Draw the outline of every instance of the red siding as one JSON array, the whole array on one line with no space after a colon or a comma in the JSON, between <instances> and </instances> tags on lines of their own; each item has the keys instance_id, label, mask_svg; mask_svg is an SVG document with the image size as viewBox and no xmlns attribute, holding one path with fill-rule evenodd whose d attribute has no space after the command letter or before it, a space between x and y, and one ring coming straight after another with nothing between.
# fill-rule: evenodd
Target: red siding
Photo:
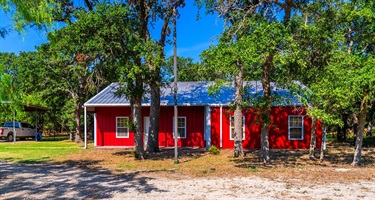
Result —
<instances>
[{"instance_id":1,"label":"red siding","mask_svg":"<svg viewBox=\"0 0 375 200\"><path fill-rule=\"evenodd\" d=\"M116 117L118 116L129 117L131 112L129 107L98 107L96 108L97 116L97 146L134 146L134 133L132 132L129 133L129 138L116 138Z\"/></svg>"},{"instance_id":2,"label":"red siding","mask_svg":"<svg viewBox=\"0 0 375 200\"><path fill-rule=\"evenodd\" d=\"M97 146L134 146L134 133L130 131L129 138L116 138L116 116L126 116L130 117L130 107L96 107L97 117ZM180 116L186 117L186 129L187 137L185 138L178 139L178 146L197 147L204 147L204 107L179 107L178 114ZM174 139L172 134L173 130L173 107L161 107L160 113L159 134L159 146L171 147L174 146ZM149 116L150 111L149 107L142 107L142 120L145 116ZM143 128L143 121L142 126Z\"/></svg>"},{"instance_id":3,"label":"red siding","mask_svg":"<svg viewBox=\"0 0 375 200\"><path fill-rule=\"evenodd\" d=\"M178 107L178 116L186 117L186 129L187 137L178 139L178 146L195 147L204 147L204 107ZM173 118L174 114L173 107L161 107L160 116L159 141L159 146L169 147L174 147L173 128Z\"/></svg>"},{"instance_id":4,"label":"red siding","mask_svg":"<svg viewBox=\"0 0 375 200\"><path fill-rule=\"evenodd\" d=\"M311 118L307 116L304 117L304 140L288 140L288 115L306 115L304 108L285 107L279 108L274 107L271 112L271 120L273 124L270 128L269 136L270 148L281 149L305 149L309 148L311 129ZM97 146L134 146L134 132L129 132L129 138L116 138L116 116L125 116L130 117L130 107L96 107L97 117ZM205 107L185 106L187 107L179 107L178 115L186 117L186 124L187 138L178 139L178 146L195 147L205 147L204 134L204 127ZM257 114L254 109L248 109L243 112L245 119L245 139L242 146L247 149L253 149L260 148L260 123ZM166 147L174 147L173 130L173 107L161 107L160 115L159 134L159 145ZM226 149L234 147L234 141L230 139L230 116L234 114L227 108L223 108L222 125L222 148ZM211 144L220 147L220 108L214 106L211 110ZM317 148L320 148L322 131L321 123L317 122ZM142 109L142 119L150 114L149 106Z\"/></svg>"},{"instance_id":5,"label":"red siding","mask_svg":"<svg viewBox=\"0 0 375 200\"><path fill-rule=\"evenodd\" d=\"M272 125L270 126L269 139L270 148L281 149L305 149L309 148L311 133L311 118L307 116L304 117L304 140L288 140L288 115L305 115L305 109L302 108L286 107L279 108L275 107L271 109L271 117ZM254 109L248 109L243 112L245 119L245 139L243 142L243 148L249 149L260 148L260 122ZM234 141L230 139L230 117L234 114L227 108L223 108L222 125L222 148L226 149L234 147ZM211 116L211 144L220 147L220 108L217 107L212 109ZM317 148L320 148L322 131L320 122L318 122L316 130L317 136Z\"/></svg>"},{"instance_id":6,"label":"red siding","mask_svg":"<svg viewBox=\"0 0 375 200\"><path fill-rule=\"evenodd\" d=\"M270 141L270 148L279 149L308 149L310 144L311 134L311 128L312 121L310 117L306 115L306 110L302 108L286 107L281 108L273 108L271 112L271 121L273 122L273 126L271 127L269 135ZM304 140L288 140L288 115L304 115ZM316 128L317 140L317 148L320 148L321 144L322 130L320 122L318 122Z\"/></svg>"}]
</instances>

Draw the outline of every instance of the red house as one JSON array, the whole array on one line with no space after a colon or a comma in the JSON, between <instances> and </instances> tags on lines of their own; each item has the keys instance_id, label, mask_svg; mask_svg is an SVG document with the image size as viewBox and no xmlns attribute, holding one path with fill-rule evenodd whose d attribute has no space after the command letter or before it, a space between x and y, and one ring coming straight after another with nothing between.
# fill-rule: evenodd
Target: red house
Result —
<instances>
[{"instance_id":1,"label":"red house","mask_svg":"<svg viewBox=\"0 0 375 200\"><path fill-rule=\"evenodd\" d=\"M233 148L234 144L233 137L233 113L230 109L230 104L234 98L234 86L222 87L217 95L209 95L208 88L213 82L178 82L178 145L182 147L209 147L213 145L220 148L227 149ZM118 97L113 94L120 87L118 83L113 83L99 93L84 104L85 112L85 120L87 112L94 112L94 146L134 146L134 133L130 131L127 122L131 114L129 99L125 97ZM297 97L293 96L290 92L273 84L273 94L280 97L278 101L273 102L271 113L272 126L270 126L269 139L270 148L279 149L309 149L311 134L311 118L306 116L306 112ZM159 133L159 145L163 147L174 147L173 93L172 86L165 85L161 90L161 103ZM243 110L243 148L248 149L260 148L260 123L258 119L257 112L253 107ZM146 141L150 122L150 102L149 95L145 95L142 110L144 141ZM245 82L248 94L254 98L263 92L260 81ZM320 148L322 137L322 127L318 121L316 129L316 140L317 148Z\"/></svg>"}]
</instances>

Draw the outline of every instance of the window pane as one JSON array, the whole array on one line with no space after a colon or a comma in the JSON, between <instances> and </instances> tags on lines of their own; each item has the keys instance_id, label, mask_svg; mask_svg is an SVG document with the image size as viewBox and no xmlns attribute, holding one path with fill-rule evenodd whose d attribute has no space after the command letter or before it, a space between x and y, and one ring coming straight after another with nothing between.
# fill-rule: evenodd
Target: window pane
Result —
<instances>
[{"instance_id":1,"label":"window pane","mask_svg":"<svg viewBox=\"0 0 375 200\"><path fill-rule=\"evenodd\" d=\"M178 117L177 120L177 127L178 137L183 138L187 137L186 136L186 127L185 129L186 123L186 118L184 117ZM173 137L175 137L174 130L174 125L173 128ZM175 124L175 122L173 119L173 124Z\"/></svg>"},{"instance_id":2,"label":"window pane","mask_svg":"<svg viewBox=\"0 0 375 200\"><path fill-rule=\"evenodd\" d=\"M290 126L296 126L296 118L295 117L291 117L290 122Z\"/></svg>"},{"instance_id":3,"label":"window pane","mask_svg":"<svg viewBox=\"0 0 375 200\"><path fill-rule=\"evenodd\" d=\"M234 116L231 116L230 121L231 124L230 125L231 128L234 128Z\"/></svg>"},{"instance_id":4,"label":"window pane","mask_svg":"<svg viewBox=\"0 0 375 200\"><path fill-rule=\"evenodd\" d=\"M302 139L302 128L290 128L290 138L295 139Z\"/></svg>"},{"instance_id":5,"label":"window pane","mask_svg":"<svg viewBox=\"0 0 375 200\"><path fill-rule=\"evenodd\" d=\"M185 118L178 118L178 127L185 127Z\"/></svg>"},{"instance_id":6,"label":"window pane","mask_svg":"<svg viewBox=\"0 0 375 200\"><path fill-rule=\"evenodd\" d=\"M117 136L123 137L127 137L128 135L128 128L118 128L117 131Z\"/></svg>"},{"instance_id":7,"label":"window pane","mask_svg":"<svg viewBox=\"0 0 375 200\"><path fill-rule=\"evenodd\" d=\"M289 126L294 127L301 127L303 126L302 121L303 117L301 116L291 116L289 119Z\"/></svg>"},{"instance_id":8,"label":"window pane","mask_svg":"<svg viewBox=\"0 0 375 200\"><path fill-rule=\"evenodd\" d=\"M120 127L126 127L126 118L117 118L117 126Z\"/></svg>"},{"instance_id":9,"label":"window pane","mask_svg":"<svg viewBox=\"0 0 375 200\"><path fill-rule=\"evenodd\" d=\"M185 137L185 128L178 128L179 137Z\"/></svg>"}]
</instances>

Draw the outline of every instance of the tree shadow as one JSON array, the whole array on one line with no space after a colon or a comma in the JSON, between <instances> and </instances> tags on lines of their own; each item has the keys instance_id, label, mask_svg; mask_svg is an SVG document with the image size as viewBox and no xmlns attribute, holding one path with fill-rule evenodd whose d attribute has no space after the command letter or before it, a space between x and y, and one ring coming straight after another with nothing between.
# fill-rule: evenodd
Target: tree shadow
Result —
<instances>
[{"instance_id":1,"label":"tree shadow","mask_svg":"<svg viewBox=\"0 0 375 200\"><path fill-rule=\"evenodd\" d=\"M203 156L208 154L207 150L206 149L198 148L190 148L186 147L182 148L178 147L178 158L181 159L188 160L197 159ZM175 155L174 154L174 149L172 148L164 148L157 152L151 154L147 153L145 157L145 159L152 160L159 160L174 159ZM133 150L125 150L121 151L117 151L111 155L122 156L133 157L135 156Z\"/></svg>"},{"instance_id":2,"label":"tree shadow","mask_svg":"<svg viewBox=\"0 0 375 200\"><path fill-rule=\"evenodd\" d=\"M93 161L89 160L77 161L69 160L64 162L56 164L35 164L5 163L1 163L0 172L0 184L7 187L0 187L0 198L21 199L29 198L34 199L53 199L57 198L64 199L78 198L91 199L114 198L116 194L126 194L127 191L136 191L140 193L146 193L157 192L162 193L168 191L159 189L156 185L149 183L153 178L140 176L139 172L135 172L117 175L106 169L99 167L95 167L100 161ZM124 199L128 196L122 196Z\"/></svg>"},{"instance_id":3,"label":"tree shadow","mask_svg":"<svg viewBox=\"0 0 375 200\"><path fill-rule=\"evenodd\" d=\"M319 150L315 153L316 160L311 160L309 156L309 150L289 150L271 149L270 154L270 158L271 162L266 164L260 162L261 154L261 150L250 150L246 151L246 157L242 158L234 158L230 160L235 163L235 167L242 168L269 168L282 166L283 167L291 168L309 166L334 167L341 166L346 167L350 167L353 159L354 148L347 144L343 143L334 143L324 152L324 160L322 161L319 160ZM375 165L375 151L371 148L365 147L362 149L361 166L364 167L370 167Z\"/></svg>"}]
</instances>

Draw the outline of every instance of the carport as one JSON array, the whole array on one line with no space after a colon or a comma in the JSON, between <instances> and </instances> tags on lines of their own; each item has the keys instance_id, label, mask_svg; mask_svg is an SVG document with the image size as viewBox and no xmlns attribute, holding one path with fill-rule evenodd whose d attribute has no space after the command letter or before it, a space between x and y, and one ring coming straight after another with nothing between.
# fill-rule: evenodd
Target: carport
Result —
<instances>
[{"instance_id":1,"label":"carport","mask_svg":"<svg viewBox=\"0 0 375 200\"><path fill-rule=\"evenodd\" d=\"M24 104L23 107L23 111L28 112L32 112L36 113L35 118L35 126L40 128L42 130L43 128L43 123L41 123L42 125L41 126L37 126L41 124L40 123L40 117L42 122L45 120L43 120L43 116L42 114L47 111L48 111L48 108L40 106L28 104ZM15 144L16 140L16 136L17 134L15 128L15 121L16 111L14 111L13 118L13 128L14 134L13 141ZM0 103L4 103L9 104L12 102L8 101L3 101ZM40 134L40 139L41 137L41 133L43 132L38 132L36 135Z\"/></svg>"}]
</instances>

